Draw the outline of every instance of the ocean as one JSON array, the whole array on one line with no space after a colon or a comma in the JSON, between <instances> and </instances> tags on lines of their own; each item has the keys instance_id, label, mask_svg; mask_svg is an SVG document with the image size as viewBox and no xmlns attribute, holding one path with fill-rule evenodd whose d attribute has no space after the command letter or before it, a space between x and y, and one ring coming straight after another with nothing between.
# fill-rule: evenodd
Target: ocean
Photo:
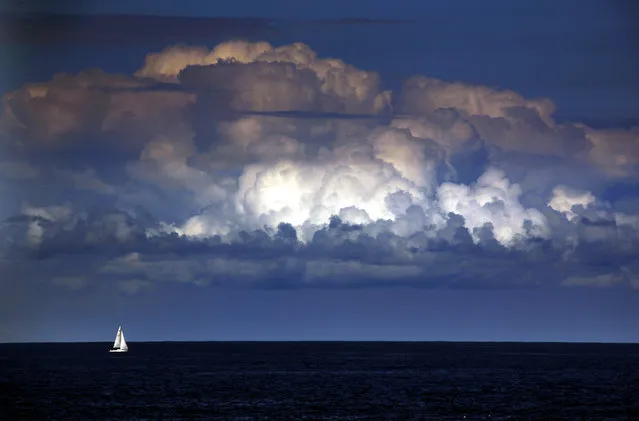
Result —
<instances>
[{"instance_id":1,"label":"ocean","mask_svg":"<svg viewBox=\"0 0 639 421\"><path fill-rule=\"evenodd\" d=\"M157 420L385 420L639 420L639 344L481 343L315 342L207 342L129 343L130 353L108 354L111 343L31 344L0 344L0 420Z\"/></svg>"}]
</instances>

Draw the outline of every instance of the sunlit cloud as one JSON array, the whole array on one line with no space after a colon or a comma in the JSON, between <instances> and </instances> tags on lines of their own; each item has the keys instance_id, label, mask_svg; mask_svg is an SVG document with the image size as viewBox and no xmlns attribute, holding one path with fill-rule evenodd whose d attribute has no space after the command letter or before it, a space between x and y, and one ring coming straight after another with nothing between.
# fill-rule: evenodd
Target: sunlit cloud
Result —
<instances>
[{"instance_id":1,"label":"sunlit cloud","mask_svg":"<svg viewBox=\"0 0 639 421\"><path fill-rule=\"evenodd\" d=\"M1 98L0 141L9 158L0 162L0 177L23 194L23 207L0 227L7 232L1 249L3 262L11 258L30 259L35 271L42 260L93 257L71 267L78 273L55 276L55 285L76 288L99 279L111 279L124 294L142 293L158 282L303 287L380 284L465 285L506 286L539 280L570 286L635 286L639 270L630 263L630 251L639 243L639 214L617 211L600 196L605 183L635 182L639 163L637 129L597 130L579 122L558 124L554 119L555 105L547 98L527 98L513 91L417 76L409 78L398 92L389 92L376 72L359 69L339 59L319 57L309 46L299 43L276 47L264 42L229 41L212 48L175 46L150 54L133 75L112 75L99 70L59 75L47 82L27 84ZM56 187L46 192L29 184L39 177L50 177ZM573 183L582 174L600 183L587 190ZM593 254L607 259L608 265L589 265ZM523 281L512 277L524 267L529 271Z\"/></svg>"}]
</instances>

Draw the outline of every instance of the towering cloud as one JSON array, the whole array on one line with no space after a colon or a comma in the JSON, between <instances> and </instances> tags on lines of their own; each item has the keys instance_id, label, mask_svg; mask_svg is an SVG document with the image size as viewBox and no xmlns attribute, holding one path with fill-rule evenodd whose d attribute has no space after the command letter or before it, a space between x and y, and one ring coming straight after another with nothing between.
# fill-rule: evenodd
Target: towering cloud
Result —
<instances>
[{"instance_id":1,"label":"towering cloud","mask_svg":"<svg viewBox=\"0 0 639 421\"><path fill-rule=\"evenodd\" d=\"M637 130L596 130L578 122L559 124L552 118L555 107L550 99L526 99L515 92L415 76L408 79L399 93L386 92L378 75L331 58L320 58L304 43L274 47L264 42L231 41L212 48L177 46L150 55L134 75L112 75L96 70L60 75L45 83L29 84L2 97L0 178L16 192L18 200L4 208L2 263L7 266L9 259L30 259L29 274L45 269L48 261L75 262L52 278L57 286L79 289L91 284L86 279L110 280L127 294L142 291L158 282L291 287L344 286L386 283L437 286L520 286L551 282L571 286L636 286L639 272L633 252L639 244L639 212L620 212L600 197L602 185L635 180L639 158ZM581 175L597 181L589 191L571 184ZM50 184L47 190L36 186L44 176Z\"/></svg>"},{"instance_id":2,"label":"towering cloud","mask_svg":"<svg viewBox=\"0 0 639 421\"><path fill-rule=\"evenodd\" d=\"M318 59L315 52L305 45L300 43L274 48L266 42L250 43L236 41L222 44L210 51L202 48L172 47L156 54L149 54L144 65L135 75L167 82L180 83L190 87L226 91L230 105L235 108L254 111L285 110L316 110L338 112L381 112L389 106L390 92L380 92L380 79L376 73L360 70L337 59Z\"/></svg>"}]
</instances>

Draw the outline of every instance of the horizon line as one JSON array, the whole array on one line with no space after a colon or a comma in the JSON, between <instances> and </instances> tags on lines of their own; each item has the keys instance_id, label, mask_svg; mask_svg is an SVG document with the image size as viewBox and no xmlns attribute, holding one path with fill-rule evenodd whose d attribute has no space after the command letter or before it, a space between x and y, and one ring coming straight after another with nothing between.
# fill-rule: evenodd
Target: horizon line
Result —
<instances>
[{"instance_id":1,"label":"horizon line","mask_svg":"<svg viewBox=\"0 0 639 421\"><path fill-rule=\"evenodd\" d=\"M528 341L502 340L504 341L494 340L383 340L332 340L328 339L306 340L271 340L257 339L253 340L243 339L238 340L157 340L135 341L127 340L127 343L142 344L150 344L155 343L159 344L174 343L404 343L455 344L585 344L600 344L639 345L639 342L615 341L610 342L606 341L540 341L534 340ZM35 345L42 344L96 344L109 343L112 341L18 341L8 342L0 341L0 345L29 344Z\"/></svg>"}]
</instances>

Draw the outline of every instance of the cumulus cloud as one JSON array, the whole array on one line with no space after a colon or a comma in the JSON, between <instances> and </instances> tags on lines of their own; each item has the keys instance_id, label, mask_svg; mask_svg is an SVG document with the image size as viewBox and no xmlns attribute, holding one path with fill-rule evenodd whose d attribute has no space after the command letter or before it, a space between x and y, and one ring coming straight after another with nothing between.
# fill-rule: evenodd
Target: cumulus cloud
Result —
<instances>
[{"instance_id":1,"label":"cumulus cloud","mask_svg":"<svg viewBox=\"0 0 639 421\"><path fill-rule=\"evenodd\" d=\"M408 79L400 91L391 95L375 72L356 68L338 59L318 57L310 47L301 43L276 47L264 42L230 41L213 48L174 46L150 55L134 75L113 75L97 70L55 76L50 82L28 84L2 97L0 140L5 156L0 164L0 177L23 193L26 200L15 216L4 221L0 259L28 259L34 272L49 262L84 258L52 277L54 285L78 290L97 279L112 282L122 293L135 294L166 282L264 287L349 287L357 285L408 284L417 286L518 287L552 283L568 286L634 286L639 272L634 262L639 241L639 214L617 211L601 197L601 185L635 178L639 155L636 130L596 130L578 122L558 124L553 117L555 106L550 99L527 99L515 92L415 76ZM45 191L25 183L50 174L67 188ZM579 178L599 180L589 191L574 182Z\"/></svg>"},{"instance_id":2,"label":"cumulus cloud","mask_svg":"<svg viewBox=\"0 0 639 421\"><path fill-rule=\"evenodd\" d=\"M177 46L169 47L159 53L148 53L143 67L137 71L136 75L169 82L177 82L177 77L181 70L191 65L204 65L215 64L221 60L235 60L241 63L247 63L253 61L264 52L272 50L271 45L265 42L249 43L241 41L231 41L219 45L212 50L201 47Z\"/></svg>"},{"instance_id":3,"label":"cumulus cloud","mask_svg":"<svg viewBox=\"0 0 639 421\"><path fill-rule=\"evenodd\" d=\"M362 211L372 220L393 218L393 214L384 201L390 194L402 191L410 194L418 200L422 194L415 184L401 174L396 167L384 160L376 159L374 149L367 146L352 145L354 146L336 148L333 156L327 156L324 160L305 165L289 161L283 161L271 166L254 165L247 168L240 178L236 202L238 213L257 220L259 224L273 225L281 221L288 222L298 226L308 222L312 224L321 224L326 222L331 215L337 214L343 209L353 206Z\"/></svg>"},{"instance_id":4,"label":"cumulus cloud","mask_svg":"<svg viewBox=\"0 0 639 421\"><path fill-rule=\"evenodd\" d=\"M14 152L49 151L87 147L104 147L119 150L128 150L141 147L149 137L170 129L182 120L181 110L194 101L195 96L187 92L154 90L150 83L123 75L112 75L97 69L80 72L76 75L58 74L50 82L26 84L16 91L3 95L3 112L0 121L0 133L3 139L3 149ZM93 142L91 146L81 142Z\"/></svg>"},{"instance_id":5,"label":"cumulus cloud","mask_svg":"<svg viewBox=\"0 0 639 421\"><path fill-rule=\"evenodd\" d=\"M25 204L23 207L23 215L31 217L26 234L27 240L31 245L38 246L42 241L46 224L58 221L66 221L70 217L72 209L71 209L70 205L50 206L42 208L35 207Z\"/></svg>"},{"instance_id":6,"label":"cumulus cloud","mask_svg":"<svg viewBox=\"0 0 639 421\"><path fill-rule=\"evenodd\" d=\"M407 79L404 85L397 106L399 111L423 118L419 123L402 123L418 133L436 136L444 142L458 143L476 134L491 144L502 149L532 154L564 156L585 153L591 148L591 144L584 134L583 126L572 124L557 124L552 117L556 107L549 98L529 100L510 90L498 90L482 86L474 86L458 82L450 82L419 76ZM442 110L454 110L455 114L442 114Z\"/></svg>"},{"instance_id":7,"label":"cumulus cloud","mask_svg":"<svg viewBox=\"0 0 639 421\"><path fill-rule=\"evenodd\" d=\"M527 100L515 92L508 90L499 91L483 86L475 86L457 82L451 83L418 75L407 80L404 85L402 98L400 105L404 111L419 114L429 114L441 108L455 109L469 116L485 116L493 118L507 118L511 109L521 107L532 110L548 125L554 125L552 117L555 107L549 99L533 100Z\"/></svg>"},{"instance_id":8,"label":"cumulus cloud","mask_svg":"<svg viewBox=\"0 0 639 421\"><path fill-rule=\"evenodd\" d=\"M635 127L631 129L618 129L596 130L584 126L587 138L592 144L592 148L589 155L590 159L611 176L624 178L627 177L636 177L639 170L639 127Z\"/></svg>"},{"instance_id":9,"label":"cumulus cloud","mask_svg":"<svg viewBox=\"0 0 639 421\"><path fill-rule=\"evenodd\" d=\"M580 206L585 209L590 205L594 203L596 199L592 193L585 191L577 191L561 184L553 189L553 195L548 205L550 207L554 210L563 214L570 220L576 219L577 215L573 210L573 206Z\"/></svg>"},{"instance_id":10,"label":"cumulus cloud","mask_svg":"<svg viewBox=\"0 0 639 421\"><path fill-rule=\"evenodd\" d=\"M211 50L182 46L170 47L159 53L148 55L145 64L135 75L167 82L182 82L189 86L216 88L220 91L230 90L230 102L241 109L249 109L257 111L291 109L295 110L306 109L349 112L380 112L389 106L390 92L380 92L380 79L376 73L358 69L338 59L318 59L317 54L305 44L297 43L276 48L265 42L250 43L234 41L221 44Z\"/></svg>"},{"instance_id":11,"label":"cumulus cloud","mask_svg":"<svg viewBox=\"0 0 639 421\"><path fill-rule=\"evenodd\" d=\"M549 231L545 216L537 209L525 209L518 199L522 192L518 184L511 184L503 172L494 169L490 169L479 178L474 186L457 185L450 183L443 183L438 190L438 196L443 212L459 214L465 219L465 225L473 234L474 238L478 240L477 230L488 224L492 225L495 238L502 244L508 246L519 238L532 237L546 237Z\"/></svg>"}]
</instances>

